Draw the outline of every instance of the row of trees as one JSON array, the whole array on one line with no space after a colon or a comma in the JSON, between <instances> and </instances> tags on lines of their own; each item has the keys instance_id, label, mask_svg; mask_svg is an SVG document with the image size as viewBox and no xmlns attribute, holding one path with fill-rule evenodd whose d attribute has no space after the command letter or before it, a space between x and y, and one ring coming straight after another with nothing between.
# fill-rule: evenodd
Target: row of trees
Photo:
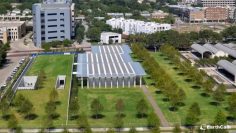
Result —
<instances>
[{"instance_id":1,"label":"row of trees","mask_svg":"<svg viewBox=\"0 0 236 133\"><path fill-rule=\"evenodd\" d=\"M139 42L143 42L141 43L145 44L145 47L158 47L165 44L170 44L176 48L179 49L189 49L193 42L206 43L215 43L222 40L222 36L218 33L214 32L211 30L203 30L199 32L181 33L178 32L173 30L169 30L167 31L158 32L151 34L144 34L130 35L128 40L132 43Z\"/></svg>"},{"instance_id":2,"label":"row of trees","mask_svg":"<svg viewBox=\"0 0 236 133\"><path fill-rule=\"evenodd\" d=\"M169 45L164 45L162 46L161 46L160 50L165 56L169 57L176 66L189 77L189 79L193 80L196 83L204 88L205 90L204 96L210 96L211 93L212 95L212 96L216 103L216 105L220 104L220 102L224 101L226 89L224 85L222 84L218 85L214 92L213 89L215 86L215 82L212 78L208 76L201 70L199 71L195 66L191 66L191 65L189 62L185 61L180 61L180 55L179 53L173 46Z\"/></svg>"},{"instance_id":3,"label":"row of trees","mask_svg":"<svg viewBox=\"0 0 236 133\"><path fill-rule=\"evenodd\" d=\"M143 65L146 70L146 72L152 77L150 78L154 80L154 85L157 89L158 87L170 101L171 105L171 108L174 112L177 108L177 105L179 105L183 103L186 98L186 95L183 89L179 88L175 81L174 81L158 63L158 62L153 61L155 60L155 58L151 56L149 52L143 46L139 44L132 44L132 50L138 57L138 58L143 60ZM167 81L169 82L166 82Z\"/></svg>"}]
</instances>

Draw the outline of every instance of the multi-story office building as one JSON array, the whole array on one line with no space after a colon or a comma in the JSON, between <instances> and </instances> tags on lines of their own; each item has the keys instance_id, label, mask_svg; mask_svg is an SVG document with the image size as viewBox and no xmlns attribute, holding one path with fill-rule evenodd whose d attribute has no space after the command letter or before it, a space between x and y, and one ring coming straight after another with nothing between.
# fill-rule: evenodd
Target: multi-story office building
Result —
<instances>
[{"instance_id":1,"label":"multi-story office building","mask_svg":"<svg viewBox=\"0 0 236 133\"><path fill-rule=\"evenodd\" d=\"M19 39L25 35L26 33L26 29L25 22L23 21L1 21L0 24L0 41L2 41L2 43L6 43L8 41L15 41Z\"/></svg>"},{"instance_id":2,"label":"multi-story office building","mask_svg":"<svg viewBox=\"0 0 236 133\"><path fill-rule=\"evenodd\" d=\"M219 6L223 7L227 6L234 7L235 5L235 0L201 0L201 2L203 5L203 7L214 7Z\"/></svg>"},{"instance_id":3,"label":"multi-story office building","mask_svg":"<svg viewBox=\"0 0 236 133\"><path fill-rule=\"evenodd\" d=\"M74 9L75 4L70 1L72 0L44 0L43 3L37 3L33 5L33 23L34 39L33 37L34 42L37 47L41 47L41 44L45 42L49 42L57 40L62 41L66 39L70 39L69 40L75 36Z\"/></svg>"},{"instance_id":4,"label":"multi-story office building","mask_svg":"<svg viewBox=\"0 0 236 133\"><path fill-rule=\"evenodd\" d=\"M114 29L122 29L123 33L123 34L128 35L132 34L145 33L149 34L160 31L164 31L172 29L170 24L161 24L153 22L147 22L131 19L117 18L113 18L106 21L106 23L112 27Z\"/></svg>"},{"instance_id":5,"label":"multi-story office building","mask_svg":"<svg viewBox=\"0 0 236 133\"><path fill-rule=\"evenodd\" d=\"M205 8L205 17L206 21L210 21L214 22L219 21L217 22L226 21L229 17L229 9L224 7L207 7L209 8Z\"/></svg>"}]
</instances>

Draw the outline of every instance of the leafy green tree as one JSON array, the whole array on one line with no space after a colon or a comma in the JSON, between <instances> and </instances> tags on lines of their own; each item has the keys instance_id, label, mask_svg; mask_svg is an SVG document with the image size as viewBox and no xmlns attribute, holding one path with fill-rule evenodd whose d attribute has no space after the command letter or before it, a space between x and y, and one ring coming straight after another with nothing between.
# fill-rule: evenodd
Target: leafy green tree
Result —
<instances>
[{"instance_id":1,"label":"leafy green tree","mask_svg":"<svg viewBox=\"0 0 236 133\"><path fill-rule=\"evenodd\" d=\"M158 125L160 125L160 123L159 119L154 112L151 112L148 116L147 121L148 125L147 123L148 127L150 127L152 128Z\"/></svg>"},{"instance_id":2,"label":"leafy green tree","mask_svg":"<svg viewBox=\"0 0 236 133\"><path fill-rule=\"evenodd\" d=\"M33 109L33 105L28 99L24 99L26 100L22 101L22 104L19 106L18 107L19 112L25 114L25 117L28 118L30 113L32 113Z\"/></svg>"},{"instance_id":3,"label":"leafy green tree","mask_svg":"<svg viewBox=\"0 0 236 133\"><path fill-rule=\"evenodd\" d=\"M229 112L235 119L236 117L236 93L234 93L229 97L228 101L229 107Z\"/></svg>"},{"instance_id":4,"label":"leafy green tree","mask_svg":"<svg viewBox=\"0 0 236 133\"><path fill-rule=\"evenodd\" d=\"M15 115L16 114L11 114L9 119L8 122L8 128L11 129L16 129L18 126L18 121Z\"/></svg>"},{"instance_id":5,"label":"leafy green tree","mask_svg":"<svg viewBox=\"0 0 236 133\"><path fill-rule=\"evenodd\" d=\"M100 29L96 27L91 27L93 28L89 28L86 35L87 35L88 39L89 37L91 41L99 42L100 40L101 29Z\"/></svg>"},{"instance_id":6,"label":"leafy green tree","mask_svg":"<svg viewBox=\"0 0 236 133\"><path fill-rule=\"evenodd\" d=\"M196 102L195 102L191 105L190 109L193 113L199 116L201 115L201 111L198 103Z\"/></svg>"},{"instance_id":7,"label":"leafy green tree","mask_svg":"<svg viewBox=\"0 0 236 133\"><path fill-rule=\"evenodd\" d=\"M114 123L114 127L118 129L119 129L123 128L124 124L123 118L121 117L119 117L115 116Z\"/></svg>"},{"instance_id":8,"label":"leafy green tree","mask_svg":"<svg viewBox=\"0 0 236 133\"><path fill-rule=\"evenodd\" d=\"M130 127L129 133L137 133L137 131L133 126L131 129Z\"/></svg>"},{"instance_id":9,"label":"leafy green tree","mask_svg":"<svg viewBox=\"0 0 236 133\"><path fill-rule=\"evenodd\" d=\"M221 111L218 111L215 117L214 124L220 125L224 125L227 124L227 120L226 116L223 111L219 110Z\"/></svg>"},{"instance_id":10,"label":"leafy green tree","mask_svg":"<svg viewBox=\"0 0 236 133\"><path fill-rule=\"evenodd\" d=\"M153 133L160 133L160 129L159 125L156 126L151 129L151 132Z\"/></svg>"},{"instance_id":11,"label":"leafy green tree","mask_svg":"<svg viewBox=\"0 0 236 133\"><path fill-rule=\"evenodd\" d=\"M198 122L199 122L200 119L199 118L201 114L201 113L198 103L193 103L189 109L185 120L185 124L189 126L193 126Z\"/></svg>"},{"instance_id":12,"label":"leafy green tree","mask_svg":"<svg viewBox=\"0 0 236 133\"><path fill-rule=\"evenodd\" d=\"M172 132L175 133L181 133L182 132L180 126L181 125L175 124L174 128Z\"/></svg>"},{"instance_id":13,"label":"leafy green tree","mask_svg":"<svg viewBox=\"0 0 236 133\"><path fill-rule=\"evenodd\" d=\"M114 133L116 132L112 129L110 129L105 133Z\"/></svg>"},{"instance_id":14,"label":"leafy green tree","mask_svg":"<svg viewBox=\"0 0 236 133\"><path fill-rule=\"evenodd\" d=\"M43 122L45 122L43 124L45 129L49 129L54 127L53 123L54 125L53 120L51 117L47 116L46 117Z\"/></svg>"},{"instance_id":15,"label":"leafy green tree","mask_svg":"<svg viewBox=\"0 0 236 133\"><path fill-rule=\"evenodd\" d=\"M91 104L91 108L92 112L96 119L98 118L99 114L103 111L104 107L103 106L100 102L99 99L98 100L97 98L93 100Z\"/></svg>"},{"instance_id":16,"label":"leafy green tree","mask_svg":"<svg viewBox=\"0 0 236 133\"><path fill-rule=\"evenodd\" d=\"M35 85L36 87L36 89L40 89L44 87L44 82L46 79L46 74L44 70L45 69L41 69L39 73L37 81Z\"/></svg>"},{"instance_id":17,"label":"leafy green tree","mask_svg":"<svg viewBox=\"0 0 236 133\"><path fill-rule=\"evenodd\" d=\"M46 105L45 107L45 111L47 115L49 118L53 118L55 116L56 112L56 107L57 109L55 102L53 102L49 101Z\"/></svg>"},{"instance_id":18,"label":"leafy green tree","mask_svg":"<svg viewBox=\"0 0 236 133\"><path fill-rule=\"evenodd\" d=\"M9 109L9 105L6 99L3 99L0 103L0 110L1 108L2 118L5 119L6 119L7 115L8 115L10 107Z\"/></svg>"},{"instance_id":19,"label":"leafy green tree","mask_svg":"<svg viewBox=\"0 0 236 133\"><path fill-rule=\"evenodd\" d=\"M21 106L22 102L26 100L26 98L21 94L19 94L19 96L18 94L14 100L14 105L17 106Z\"/></svg>"},{"instance_id":20,"label":"leafy green tree","mask_svg":"<svg viewBox=\"0 0 236 133\"><path fill-rule=\"evenodd\" d=\"M138 115L139 115L143 118L146 113L147 115L148 107L148 106L145 100L143 99L141 99L137 104L136 108Z\"/></svg>"},{"instance_id":21,"label":"leafy green tree","mask_svg":"<svg viewBox=\"0 0 236 133\"><path fill-rule=\"evenodd\" d=\"M79 118L77 122L78 126L78 128L83 129L84 129L89 126L87 115L84 113L82 113Z\"/></svg>"},{"instance_id":22,"label":"leafy green tree","mask_svg":"<svg viewBox=\"0 0 236 133\"><path fill-rule=\"evenodd\" d=\"M50 97L49 95L50 99L50 101L55 102L58 100L59 95L57 90L56 89L52 89L50 93Z\"/></svg>"},{"instance_id":23,"label":"leafy green tree","mask_svg":"<svg viewBox=\"0 0 236 133\"><path fill-rule=\"evenodd\" d=\"M118 116L120 117L121 116L123 112L125 107L124 103L122 99L118 99L115 106L117 113L118 111Z\"/></svg>"},{"instance_id":24,"label":"leafy green tree","mask_svg":"<svg viewBox=\"0 0 236 133\"><path fill-rule=\"evenodd\" d=\"M217 89L213 92L213 98L218 102L220 102L224 100L225 93L226 89L224 85L222 84L220 85L219 85Z\"/></svg>"}]
</instances>

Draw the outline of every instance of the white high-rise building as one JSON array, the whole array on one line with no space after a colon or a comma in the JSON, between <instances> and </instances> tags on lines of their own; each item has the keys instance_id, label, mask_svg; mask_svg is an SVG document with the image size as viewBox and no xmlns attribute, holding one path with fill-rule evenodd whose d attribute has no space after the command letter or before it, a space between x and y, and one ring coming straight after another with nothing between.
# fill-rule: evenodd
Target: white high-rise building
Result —
<instances>
[{"instance_id":1,"label":"white high-rise building","mask_svg":"<svg viewBox=\"0 0 236 133\"><path fill-rule=\"evenodd\" d=\"M169 24L161 24L153 22L147 22L131 19L117 18L113 18L106 21L106 23L112 27L114 29L119 29L119 28L123 30L123 34L127 35L134 34L142 33L151 34L157 32L169 30L171 29L171 25Z\"/></svg>"}]
</instances>

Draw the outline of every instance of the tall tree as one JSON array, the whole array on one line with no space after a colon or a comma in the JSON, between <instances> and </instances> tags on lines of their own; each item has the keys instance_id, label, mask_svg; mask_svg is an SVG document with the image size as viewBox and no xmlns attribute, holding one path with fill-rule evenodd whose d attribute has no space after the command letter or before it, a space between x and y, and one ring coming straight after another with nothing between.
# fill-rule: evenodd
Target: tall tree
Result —
<instances>
[{"instance_id":1,"label":"tall tree","mask_svg":"<svg viewBox=\"0 0 236 133\"><path fill-rule=\"evenodd\" d=\"M180 126L181 125L175 124L174 128L172 132L175 133L181 133L182 132Z\"/></svg>"},{"instance_id":2,"label":"tall tree","mask_svg":"<svg viewBox=\"0 0 236 133\"><path fill-rule=\"evenodd\" d=\"M130 127L129 133L137 133L137 131L133 126L131 129Z\"/></svg>"},{"instance_id":3,"label":"tall tree","mask_svg":"<svg viewBox=\"0 0 236 133\"><path fill-rule=\"evenodd\" d=\"M220 102L224 100L225 93L226 89L224 85L222 83L221 86L220 84L214 92L213 95L214 100L217 100L215 101Z\"/></svg>"},{"instance_id":4,"label":"tall tree","mask_svg":"<svg viewBox=\"0 0 236 133\"><path fill-rule=\"evenodd\" d=\"M11 129L16 129L18 126L18 122L16 117L15 114L11 114L9 119L8 122L8 128Z\"/></svg>"},{"instance_id":5,"label":"tall tree","mask_svg":"<svg viewBox=\"0 0 236 133\"><path fill-rule=\"evenodd\" d=\"M28 118L29 118L29 114L32 113L33 109L33 105L28 99L24 99L26 100L22 101L22 103L18 108L19 112L25 114L25 117Z\"/></svg>"},{"instance_id":6,"label":"tall tree","mask_svg":"<svg viewBox=\"0 0 236 133\"><path fill-rule=\"evenodd\" d=\"M120 118L123 112L125 107L124 103L122 99L118 99L116 103L116 107L115 105L116 109L117 113L118 111L118 115Z\"/></svg>"},{"instance_id":7,"label":"tall tree","mask_svg":"<svg viewBox=\"0 0 236 133\"><path fill-rule=\"evenodd\" d=\"M160 123L159 119L154 112L152 112L148 115L147 122L148 127L151 127L152 128L158 125L160 125Z\"/></svg>"},{"instance_id":8,"label":"tall tree","mask_svg":"<svg viewBox=\"0 0 236 133\"><path fill-rule=\"evenodd\" d=\"M50 101L55 102L59 99L58 98L59 95L56 89L52 89L50 93L50 94L49 98L50 96Z\"/></svg>"},{"instance_id":9,"label":"tall tree","mask_svg":"<svg viewBox=\"0 0 236 133\"><path fill-rule=\"evenodd\" d=\"M91 108L92 112L96 119L97 119L99 115L103 110L104 109L102 104L100 103L99 98L98 100L97 98L93 100L91 104Z\"/></svg>"},{"instance_id":10,"label":"tall tree","mask_svg":"<svg viewBox=\"0 0 236 133\"><path fill-rule=\"evenodd\" d=\"M200 119L199 118L201 114L201 113L198 103L193 103L189 109L185 120L185 124L189 126L194 126Z\"/></svg>"},{"instance_id":11,"label":"tall tree","mask_svg":"<svg viewBox=\"0 0 236 133\"><path fill-rule=\"evenodd\" d=\"M234 93L229 97L228 101L229 107L229 111L231 115L235 118L236 118L236 93Z\"/></svg>"},{"instance_id":12,"label":"tall tree","mask_svg":"<svg viewBox=\"0 0 236 133\"><path fill-rule=\"evenodd\" d=\"M139 115L143 118L147 113L148 109L148 106L145 100L143 99L141 99L137 104L136 108L138 115Z\"/></svg>"}]
</instances>

